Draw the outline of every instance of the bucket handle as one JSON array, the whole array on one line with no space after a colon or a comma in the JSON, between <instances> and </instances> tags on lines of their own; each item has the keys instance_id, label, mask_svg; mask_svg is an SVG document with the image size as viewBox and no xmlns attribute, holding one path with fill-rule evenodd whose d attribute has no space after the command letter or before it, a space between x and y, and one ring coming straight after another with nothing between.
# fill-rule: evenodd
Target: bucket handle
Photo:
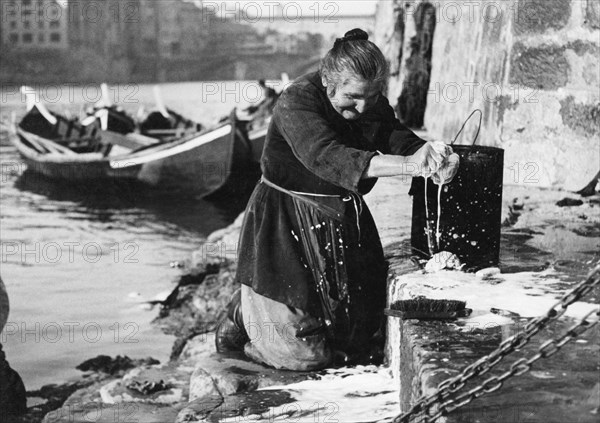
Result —
<instances>
[{"instance_id":1,"label":"bucket handle","mask_svg":"<svg viewBox=\"0 0 600 423\"><path fill-rule=\"evenodd\" d=\"M482 123L482 119L483 115L481 110L479 109L475 109L464 122L462 126L451 143L450 145L454 145L455 142L465 127L467 123L473 115L477 112L479 112L479 124L475 136L471 145L472 146L474 146L477 139L479 135Z\"/></svg>"}]
</instances>

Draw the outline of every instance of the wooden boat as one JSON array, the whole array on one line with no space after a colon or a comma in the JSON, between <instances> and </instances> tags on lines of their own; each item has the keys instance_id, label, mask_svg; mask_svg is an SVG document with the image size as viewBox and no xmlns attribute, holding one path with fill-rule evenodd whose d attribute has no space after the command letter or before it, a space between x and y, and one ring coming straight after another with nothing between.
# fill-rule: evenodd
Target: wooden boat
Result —
<instances>
[{"instance_id":1,"label":"wooden boat","mask_svg":"<svg viewBox=\"0 0 600 423\"><path fill-rule=\"evenodd\" d=\"M239 181L254 184L258 178L258 166L251 160L252 156L247 137L239 127L234 110L227 121L212 129L194 133L172 141L163 142L157 139L134 133L124 135L100 129L97 124L85 125L50 112L42 104L36 104L28 112L18 125L13 125L13 132L10 139L26 162L29 170L52 178L89 183L101 183L106 180L134 180L170 193L179 192L203 197L221 192L235 192Z\"/></svg>"},{"instance_id":2,"label":"wooden boat","mask_svg":"<svg viewBox=\"0 0 600 423\"><path fill-rule=\"evenodd\" d=\"M201 124L187 118L170 109L165 109L165 112L159 111L153 111L139 124L140 133L144 135L166 141L176 139L191 133L196 133L202 131L203 127Z\"/></svg>"},{"instance_id":3,"label":"wooden boat","mask_svg":"<svg viewBox=\"0 0 600 423\"><path fill-rule=\"evenodd\" d=\"M172 141L187 135L203 131L203 125L185 117L165 106L158 86L154 86L155 110L150 113L138 123L121 108L110 103L107 84L101 84L103 99L98 107L94 109L94 114L99 120L102 129L123 134L127 134L136 131L143 135L165 141ZM267 131L271 118L271 110L252 118L238 114L237 124L248 140L248 146L251 151L251 157L254 163L259 164ZM228 115L220 121L224 122L230 120Z\"/></svg>"},{"instance_id":4,"label":"wooden boat","mask_svg":"<svg viewBox=\"0 0 600 423\"><path fill-rule=\"evenodd\" d=\"M100 123L102 129L122 134L126 134L134 132L138 132L143 135L165 141L173 140L184 136L190 134L199 132L203 129L203 125L185 117L176 112L171 109L165 109L165 112L156 110L151 112L139 123L131 116L121 108L114 105L108 107L104 106L95 108L83 122L87 123L97 119Z\"/></svg>"},{"instance_id":5,"label":"wooden boat","mask_svg":"<svg viewBox=\"0 0 600 423\"><path fill-rule=\"evenodd\" d=\"M114 105L104 106L94 107L82 121L83 125L88 125L97 119L101 128L104 130L108 130L115 133L126 134L136 131L137 127L135 119L126 112L121 107Z\"/></svg>"},{"instance_id":6,"label":"wooden boat","mask_svg":"<svg viewBox=\"0 0 600 423\"><path fill-rule=\"evenodd\" d=\"M162 141L171 141L189 134L200 132L203 128L201 124L185 117L174 111L165 107L158 86L154 86L154 94L156 109L147 115L143 120L132 117L121 107L112 103L107 85L103 83L101 86L102 98L89 113L84 122L88 124L94 120L98 120L102 129L122 134L137 132L149 137L156 138Z\"/></svg>"},{"instance_id":7,"label":"wooden boat","mask_svg":"<svg viewBox=\"0 0 600 423\"><path fill-rule=\"evenodd\" d=\"M124 134L136 131L137 127L136 120L131 116L120 106L113 104L110 98L108 85L103 83L99 86L103 97L92 108L87 111L87 116L81 121L84 126L91 125L94 121L98 121L101 129L117 133ZM33 91L30 89L24 90L25 86L21 90L25 95Z\"/></svg>"},{"instance_id":8,"label":"wooden boat","mask_svg":"<svg viewBox=\"0 0 600 423\"><path fill-rule=\"evenodd\" d=\"M164 141L172 140L186 135L192 133L200 132L203 128L201 124L185 117L174 111L165 107L159 86L155 85L153 89L156 110L150 113L139 125L140 132L144 135L160 139Z\"/></svg>"}]
</instances>

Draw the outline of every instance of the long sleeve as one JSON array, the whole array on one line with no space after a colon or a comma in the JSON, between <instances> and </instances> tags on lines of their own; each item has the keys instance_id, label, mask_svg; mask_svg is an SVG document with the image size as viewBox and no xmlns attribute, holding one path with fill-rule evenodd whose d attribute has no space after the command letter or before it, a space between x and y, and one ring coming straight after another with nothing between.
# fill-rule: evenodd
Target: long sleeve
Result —
<instances>
[{"instance_id":1,"label":"long sleeve","mask_svg":"<svg viewBox=\"0 0 600 423\"><path fill-rule=\"evenodd\" d=\"M365 136L372 139L382 153L389 154L407 156L414 154L426 141L422 139L396 119L394 112L386 97L380 96L376 105L361 118L361 122Z\"/></svg>"},{"instance_id":2,"label":"long sleeve","mask_svg":"<svg viewBox=\"0 0 600 423\"><path fill-rule=\"evenodd\" d=\"M340 186L351 191L357 191L360 180L371 159L377 152L351 147L352 140L344 139L324 101L329 101L320 97L317 91L306 86L291 86L282 96L278 102L274 115L274 124L292 150L295 157L310 171L319 177L335 185Z\"/></svg>"}]
</instances>

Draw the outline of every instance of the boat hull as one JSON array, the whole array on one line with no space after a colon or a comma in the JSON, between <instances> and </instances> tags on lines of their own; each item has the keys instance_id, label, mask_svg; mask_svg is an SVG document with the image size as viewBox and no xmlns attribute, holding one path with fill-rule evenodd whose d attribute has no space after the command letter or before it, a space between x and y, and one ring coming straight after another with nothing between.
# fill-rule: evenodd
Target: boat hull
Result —
<instances>
[{"instance_id":1,"label":"boat hull","mask_svg":"<svg viewBox=\"0 0 600 423\"><path fill-rule=\"evenodd\" d=\"M184 192L198 197L202 197L222 192L235 192L243 187L240 181L246 182L258 180L258 166L250 160L250 152L241 132L236 127L235 122L230 122L214 130L189 136L175 142L148 147L132 154L110 157L105 157L100 153L64 154L56 153L42 154L31 147L38 137L19 128L11 139L28 166L28 170L49 178L89 184L98 184L108 180L138 181L155 189L171 193Z\"/></svg>"}]
</instances>

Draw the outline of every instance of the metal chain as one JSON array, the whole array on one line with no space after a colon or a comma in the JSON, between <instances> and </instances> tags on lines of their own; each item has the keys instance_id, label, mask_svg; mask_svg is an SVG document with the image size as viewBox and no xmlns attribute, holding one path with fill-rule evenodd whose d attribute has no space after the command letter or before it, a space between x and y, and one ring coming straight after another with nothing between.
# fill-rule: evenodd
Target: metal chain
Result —
<instances>
[{"instance_id":1,"label":"metal chain","mask_svg":"<svg viewBox=\"0 0 600 423\"><path fill-rule=\"evenodd\" d=\"M443 415L465 405L483 394L493 392L501 387L505 379L514 376L519 376L527 372L535 361L552 355L568 342L597 324L600 317L600 311L593 311L589 313L577 324L572 327L559 339L546 341L539 349L538 353L528 360L524 359L517 360L511 365L511 369L500 376L491 377L481 385L474 388L451 399L447 399L462 389L469 380L486 373L499 363L503 358L526 345L532 337L551 322L555 321L565 313L569 305L587 295L592 289L600 284L600 264L590 272L586 279L564 296L548 310L546 314L530 321L524 326L524 330L503 341L496 350L464 368L461 373L440 383L436 391L431 395L421 397L409 411L395 418L394 423L408 423L419 414L424 414L422 422L429 423L433 422ZM591 322L586 321L592 314L596 314L596 320ZM551 351L546 350L551 346Z\"/></svg>"}]
</instances>

